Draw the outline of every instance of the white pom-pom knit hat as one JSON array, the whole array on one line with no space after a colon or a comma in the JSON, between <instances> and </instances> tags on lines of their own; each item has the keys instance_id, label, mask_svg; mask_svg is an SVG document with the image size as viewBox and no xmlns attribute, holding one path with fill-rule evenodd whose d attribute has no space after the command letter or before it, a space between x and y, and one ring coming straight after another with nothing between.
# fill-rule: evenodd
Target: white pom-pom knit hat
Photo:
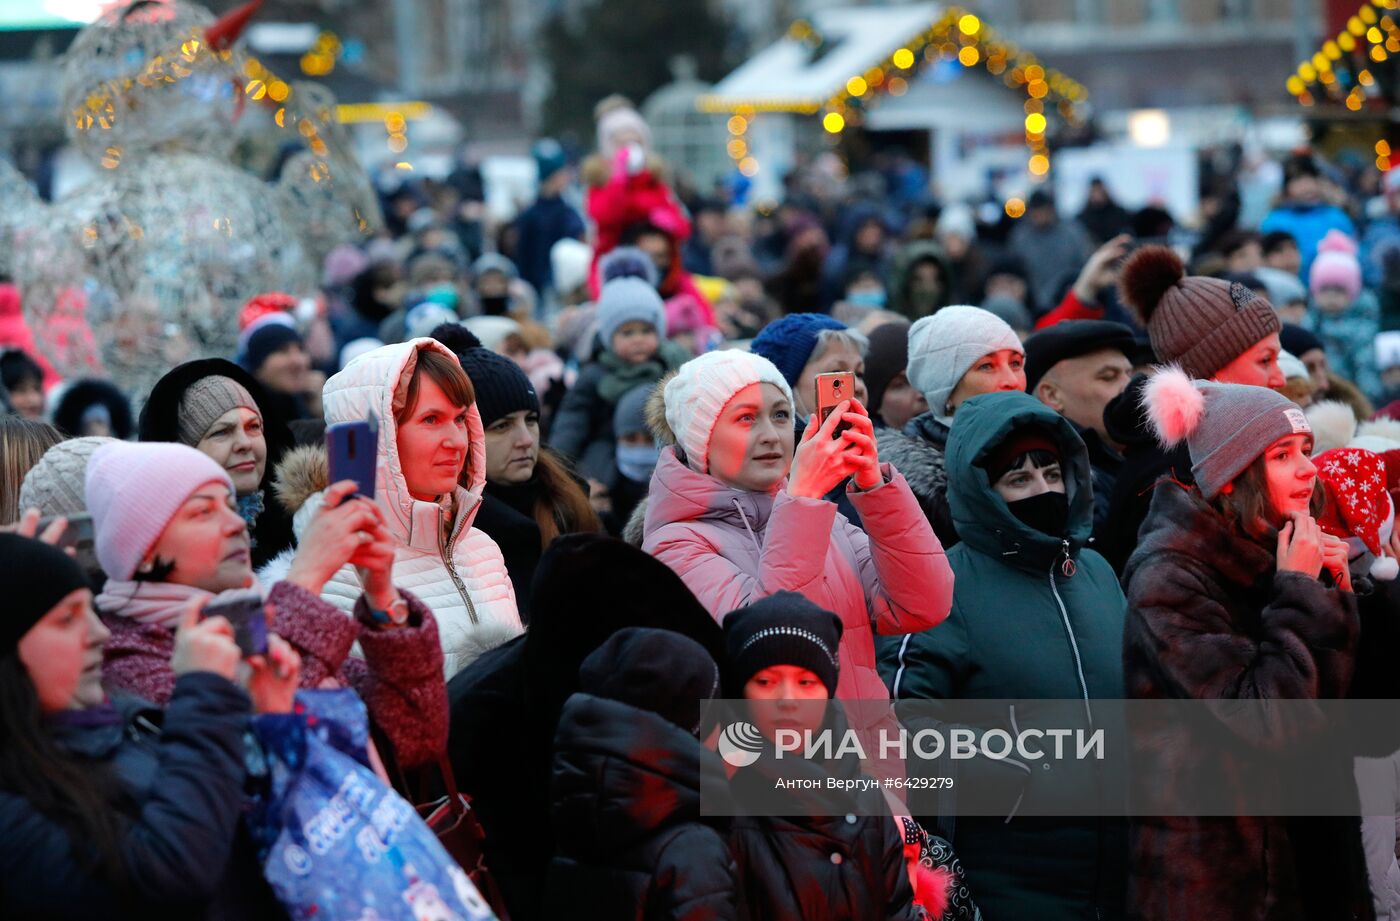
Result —
<instances>
[{"instance_id":1,"label":"white pom-pom knit hat","mask_svg":"<svg viewBox=\"0 0 1400 921\"><path fill-rule=\"evenodd\" d=\"M1298 406L1280 394L1262 387L1192 380L1178 367L1167 367L1155 373L1144 388L1142 400L1158 439L1168 449L1186 441L1192 463L1192 473L1204 499L1213 499L1276 441L1294 434L1312 434L1307 418Z\"/></svg>"}]
</instances>

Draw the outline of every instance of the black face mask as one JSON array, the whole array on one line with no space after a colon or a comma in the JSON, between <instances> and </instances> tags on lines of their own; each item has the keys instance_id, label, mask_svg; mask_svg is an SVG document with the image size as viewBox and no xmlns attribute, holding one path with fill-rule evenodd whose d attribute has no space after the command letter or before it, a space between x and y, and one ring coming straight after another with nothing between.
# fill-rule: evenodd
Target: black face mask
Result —
<instances>
[{"instance_id":1,"label":"black face mask","mask_svg":"<svg viewBox=\"0 0 1400 921\"><path fill-rule=\"evenodd\" d=\"M1006 503L1013 516L1028 526L1046 535L1063 539L1067 530L1069 508L1067 494L1059 492L1046 492L1034 496Z\"/></svg>"},{"instance_id":2,"label":"black face mask","mask_svg":"<svg viewBox=\"0 0 1400 921\"><path fill-rule=\"evenodd\" d=\"M480 300L482 308L484 314L497 316L506 314L509 299L509 295L499 295L497 296L482 296Z\"/></svg>"}]
</instances>

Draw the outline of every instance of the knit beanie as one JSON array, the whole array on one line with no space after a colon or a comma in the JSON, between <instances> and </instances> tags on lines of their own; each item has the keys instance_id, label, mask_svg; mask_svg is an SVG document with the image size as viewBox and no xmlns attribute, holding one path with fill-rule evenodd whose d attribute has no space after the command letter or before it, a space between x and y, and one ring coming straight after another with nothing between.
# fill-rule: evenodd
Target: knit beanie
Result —
<instances>
[{"instance_id":1,"label":"knit beanie","mask_svg":"<svg viewBox=\"0 0 1400 921\"><path fill-rule=\"evenodd\" d=\"M1375 579L1392 582L1400 572L1396 559L1385 554L1394 527L1395 509L1387 488L1387 459L1381 454L1353 447L1325 451L1312 457L1327 497L1326 507L1318 519L1319 526L1327 533L1344 538L1357 537L1375 557L1369 571Z\"/></svg>"},{"instance_id":2,"label":"knit beanie","mask_svg":"<svg viewBox=\"0 0 1400 921\"><path fill-rule=\"evenodd\" d=\"M703 704L716 696L720 689L719 668L703 646L682 634L663 629L628 627L616 632L584 659L579 671L579 688L582 692L623 703L658 715L695 736L700 732Z\"/></svg>"},{"instance_id":3,"label":"knit beanie","mask_svg":"<svg viewBox=\"0 0 1400 921\"><path fill-rule=\"evenodd\" d=\"M723 619L726 653L724 680L726 698L742 699L745 684L761 670L778 665L798 666L816 674L826 687L830 696L835 696L839 673L839 647L843 626L837 615L820 607L796 592L782 591L726 615Z\"/></svg>"},{"instance_id":4,"label":"knit beanie","mask_svg":"<svg viewBox=\"0 0 1400 921\"><path fill-rule=\"evenodd\" d=\"M819 333L824 330L846 330L847 326L827 315L814 313L798 313L785 316L769 324L752 340L751 351L771 361L791 386L796 384L803 368L811 358L816 346Z\"/></svg>"},{"instance_id":5,"label":"knit beanie","mask_svg":"<svg viewBox=\"0 0 1400 921\"><path fill-rule=\"evenodd\" d=\"M1212 499L1245 470L1277 440L1296 434L1311 434L1312 430L1304 413L1286 397L1268 388L1191 380L1181 368L1167 367L1153 374L1143 390L1142 401L1161 445L1171 448L1185 440L1189 451L1195 481L1205 499Z\"/></svg>"},{"instance_id":6,"label":"knit beanie","mask_svg":"<svg viewBox=\"0 0 1400 921\"><path fill-rule=\"evenodd\" d=\"M1010 326L989 312L973 306L955 305L942 308L935 314L920 319L909 329L908 350L908 376L912 385L924 394L930 408L938 416L944 416L947 402L963 376L982 357L1006 349L1011 349L1024 354L1022 343Z\"/></svg>"},{"instance_id":7,"label":"knit beanie","mask_svg":"<svg viewBox=\"0 0 1400 921\"><path fill-rule=\"evenodd\" d=\"M249 408L261 418L261 409L244 386L231 378L220 375L210 375L195 382L187 388L181 398L177 415L177 436L180 443L193 447L201 441L214 423L227 412L239 408Z\"/></svg>"},{"instance_id":8,"label":"knit beanie","mask_svg":"<svg viewBox=\"0 0 1400 921\"><path fill-rule=\"evenodd\" d=\"M596 136L598 150L603 157L610 161L619 148L620 135L625 131L630 131L638 134L644 147L649 147L651 142L650 130L648 124L631 104L618 99L597 117Z\"/></svg>"},{"instance_id":9,"label":"knit beanie","mask_svg":"<svg viewBox=\"0 0 1400 921\"><path fill-rule=\"evenodd\" d=\"M660 283L660 275L655 263L646 252L635 246L617 246L598 258L598 277L600 286L616 279L628 277L642 279L655 289Z\"/></svg>"},{"instance_id":10,"label":"knit beanie","mask_svg":"<svg viewBox=\"0 0 1400 921\"><path fill-rule=\"evenodd\" d=\"M240 352L239 363L243 368L251 373L256 373L269 357L293 344L304 347L303 338L290 323L290 316L285 324L273 316L269 316L253 326Z\"/></svg>"},{"instance_id":11,"label":"knit beanie","mask_svg":"<svg viewBox=\"0 0 1400 921\"><path fill-rule=\"evenodd\" d=\"M640 432L650 432L646 419L645 407L655 385L645 384L634 387L626 392L617 402L613 417L613 430L615 438L620 439L629 434Z\"/></svg>"},{"instance_id":12,"label":"knit beanie","mask_svg":"<svg viewBox=\"0 0 1400 921\"><path fill-rule=\"evenodd\" d=\"M540 413L540 403L536 392L522 369L511 359L481 347L458 353L459 362L472 383L483 428L512 413L523 410Z\"/></svg>"},{"instance_id":13,"label":"knit beanie","mask_svg":"<svg viewBox=\"0 0 1400 921\"><path fill-rule=\"evenodd\" d=\"M96 555L103 570L113 580L129 582L148 550L156 543L173 516L196 489L213 482L226 485L231 495L235 489L226 471L202 452L181 444L160 442L140 443L114 442L97 449L88 465L85 483L86 504L93 519Z\"/></svg>"},{"instance_id":14,"label":"knit beanie","mask_svg":"<svg viewBox=\"0 0 1400 921\"><path fill-rule=\"evenodd\" d=\"M604 285L597 301L599 334L605 348L611 349L612 338L619 328L628 322L641 321L654 327L659 337L664 338L666 334L665 310L661 297L651 285L638 278L628 277L611 280Z\"/></svg>"},{"instance_id":15,"label":"knit beanie","mask_svg":"<svg viewBox=\"0 0 1400 921\"><path fill-rule=\"evenodd\" d=\"M1291 324L1283 324L1280 331L1280 339L1282 348L1294 355L1299 357L1315 349L1325 349L1322 341L1312 332L1302 327Z\"/></svg>"},{"instance_id":16,"label":"knit beanie","mask_svg":"<svg viewBox=\"0 0 1400 921\"><path fill-rule=\"evenodd\" d=\"M45 517L60 515L69 516L86 513L85 481L87 468L92 455L101 447L116 440L108 437L86 436L63 441L48 449L24 477L19 494L20 509L38 508Z\"/></svg>"},{"instance_id":17,"label":"knit beanie","mask_svg":"<svg viewBox=\"0 0 1400 921\"><path fill-rule=\"evenodd\" d=\"M764 357L737 350L711 351L685 363L665 385L664 396L666 421L693 469L708 474L708 449L712 432L720 414L735 394L751 384L768 383L777 387L791 403L792 397L789 385L774 365Z\"/></svg>"},{"instance_id":18,"label":"knit beanie","mask_svg":"<svg viewBox=\"0 0 1400 921\"><path fill-rule=\"evenodd\" d=\"M906 370L908 362L908 332L911 325L905 321L895 321L880 326L871 331L865 358L865 370L864 381L867 387L869 403L868 409L872 416L878 413L884 394L890 383L895 377Z\"/></svg>"},{"instance_id":19,"label":"knit beanie","mask_svg":"<svg viewBox=\"0 0 1400 921\"><path fill-rule=\"evenodd\" d=\"M990 481L994 483L1013 468L1013 462L1032 451L1043 451L1060 458L1062 454L1060 444L1053 431L1046 426L1037 424L1022 425L1013 431L990 451L981 466L986 470Z\"/></svg>"},{"instance_id":20,"label":"knit beanie","mask_svg":"<svg viewBox=\"0 0 1400 921\"><path fill-rule=\"evenodd\" d=\"M531 147L531 153L537 168L537 180L542 183L550 178L555 174L568 166L568 156L562 145L552 138L541 138Z\"/></svg>"},{"instance_id":21,"label":"knit beanie","mask_svg":"<svg viewBox=\"0 0 1400 921\"><path fill-rule=\"evenodd\" d=\"M1149 334L1153 348L1160 362L1178 365L1192 379L1208 379L1267 336L1279 332L1281 323L1269 302L1241 284L1203 276L1186 276L1182 260L1171 248L1151 245L1138 250L1125 265L1120 279L1121 299L1134 308Z\"/></svg>"},{"instance_id":22,"label":"knit beanie","mask_svg":"<svg viewBox=\"0 0 1400 921\"><path fill-rule=\"evenodd\" d=\"M62 550L37 540L8 533L0 533L0 584L5 585L6 601L4 615L0 619L0 657L13 652L24 635L60 601L74 591L91 587L80 566Z\"/></svg>"},{"instance_id":23,"label":"knit beanie","mask_svg":"<svg viewBox=\"0 0 1400 921\"><path fill-rule=\"evenodd\" d=\"M1361 290L1361 269L1357 254L1358 248L1356 242L1339 230L1334 229L1329 231L1318 245L1317 254L1311 265L1309 277L1309 289L1315 297L1323 287L1334 286L1344 289L1350 300L1356 300Z\"/></svg>"}]
</instances>

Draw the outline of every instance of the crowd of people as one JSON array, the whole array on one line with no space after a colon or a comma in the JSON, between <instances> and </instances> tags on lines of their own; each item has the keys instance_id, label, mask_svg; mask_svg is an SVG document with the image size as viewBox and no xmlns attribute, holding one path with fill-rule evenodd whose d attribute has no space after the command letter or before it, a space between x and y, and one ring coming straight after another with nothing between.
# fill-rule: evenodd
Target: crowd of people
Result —
<instances>
[{"instance_id":1,"label":"crowd of people","mask_svg":"<svg viewBox=\"0 0 1400 921\"><path fill-rule=\"evenodd\" d=\"M1269 169L1224 151L1204 159L1201 214L1181 224L1159 206L1127 210L1095 179L1082 214L1063 215L1043 188L1018 220L973 202L912 197L892 177L799 168L771 207L694 194L651 148L649 126L625 99L599 104L597 148L577 165L557 142L538 141L539 197L506 226L486 225L473 172L384 190L386 231L328 256L316 298L262 293L241 310L238 354L181 363L144 394L98 377L64 381L33 344L14 284L0 285L0 582L11 596L0 648L0 912L10 917L310 917L274 860L296 823L276 808L309 765L269 741L289 723L352 754L354 781L417 806L466 798L481 835L420 857L404 895L352 916L705 919L1400 919L1396 818L1022 816L1048 793L1024 763L978 758L1006 789L1005 815L916 814L879 790L813 816L803 798L725 818L701 801L757 802L791 766L774 756L780 728L896 726L905 701L990 699L1079 700L1090 725L1096 700L1394 698L1400 532L1400 169L1363 179L1302 150L1283 159L1267 209L1252 191ZM745 700L763 749L748 767L721 763L704 702ZM372 482L334 477L327 431L372 422ZM1374 746L1335 752L1337 784L1386 764L1399 743L1378 732ZM902 776L906 765L838 756L810 768L838 778ZM331 690L359 706L360 722L339 734L319 712ZM817 378L849 371L856 391L820 415ZM267 636L254 652L232 611L251 597ZM1183 784L1220 752L1171 750ZM1272 764L1257 752L1248 764L1216 766L1244 787ZM351 889L372 860L343 855L335 873ZM435 859L460 904L428 885ZM1314 726L1279 730L1301 746Z\"/></svg>"}]
</instances>

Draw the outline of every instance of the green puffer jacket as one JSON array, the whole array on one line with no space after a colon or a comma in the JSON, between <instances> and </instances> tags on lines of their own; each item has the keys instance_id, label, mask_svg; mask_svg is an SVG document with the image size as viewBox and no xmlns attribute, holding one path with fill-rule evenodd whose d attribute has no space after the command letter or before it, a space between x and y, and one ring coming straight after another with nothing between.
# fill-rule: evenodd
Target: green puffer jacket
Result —
<instances>
[{"instance_id":1,"label":"green puffer jacket","mask_svg":"<svg viewBox=\"0 0 1400 921\"><path fill-rule=\"evenodd\" d=\"M1122 649L1126 602L1113 571L1101 555L1085 546L1092 531L1093 501L1088 453L1073 425L1025 393L976 396L959 408L947 445L948 501L961 542L947 552L955 575L954 603L949 619L937 628L897 639L882 648L881 670L897 699L993 699L1092 700L1123 698ZM1126 869L1125 822L1110 819L1017 817L1055 789L1096 790L1101 782L1092 764L1070 761L1019 762L1013 757L1002 762L979 758L960 769L972 780L1005 789L1006 814L996 817L940 816L944 829L953 817L953 841L967 869L967 883L987 919L1111 919L1123 916L1122 896ZM1043 425L1059 442L1069 503L1069 523L1065 539L1051 537L1020 522L993 488L980 462L1014 430L1027 425ZM1038 726L1035 711L1024 706L1007 707L999 726L1013 733ZM1069 708L1082 723L1089 718L1077 707Z\"/></svg>"}]
</instances>

